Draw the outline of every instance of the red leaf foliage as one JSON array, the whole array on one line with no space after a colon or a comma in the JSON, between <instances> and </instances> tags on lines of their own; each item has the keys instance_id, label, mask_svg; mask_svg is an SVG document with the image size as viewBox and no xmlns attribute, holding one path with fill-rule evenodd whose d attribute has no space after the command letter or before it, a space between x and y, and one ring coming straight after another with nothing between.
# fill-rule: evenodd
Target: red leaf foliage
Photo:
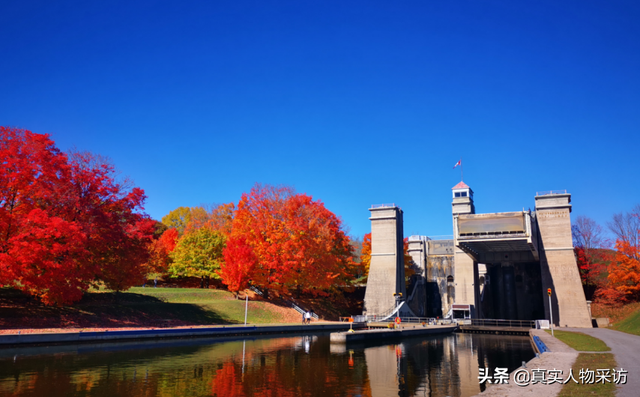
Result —
<instances>
[{"instance_id":1,"label":"red leaf foliage","mask_svg":"<svg viewBox=\"0 0 640 397\"><path fill-rule=\"evenodd\" d=\"M152 241L149 245L149 252L150 256L146 271L149 273L161 273L166 272L171 262L170 253L175 249L179 235L177 228L169 228L157 239Z\"/></svg>"},{"instance_id":2,"label":"red leaf foliage","mask_svg":"<svg viewBox=\"0 0 640 397\"><path fill-rule=\"evenodd\" d=\"M354 275L356 265L353 261L353 253L348 236L344 233L340 219L324 207L322 202L313 200L311 196L295 193L291 188L255 185L249 194L243 194L233 218L230 240L225 251L225 262L220 270L222 278L229 281L229 290L236 290L250 283L266 290L273 290L288 294L291 289L322 294L339 284L343 284Z\"/></svg>"},{"instance_id":3,"label":"red leaf foliage","mask_svg":"<svg viewBox=\"0 0 640 397\"><path fill-rule=\"evenodd\" d=\"M235 236L227 240L227 244L223 253L224 257L224 264L220 273L222 280L228 287L229 291L239 291L248 287L248 282L251 277L257 263L257 259L251 246L247 244L246 239L242 236Z\"/></svg>"},{"instance_id":4,"label":"red leaf foliage","mask_svg":"<svg viewBox=\"0 0 640 397\"><path fill-rule=\"evenodd\" d=\"M144 193L140 188L127 189L114 180L114 167L97 156L86 153L72 153L69 157L59 151L47 135L35 134L30 131L0 127L0 159L3 165L0 169L0 284L10 285L39 297L47 304L66 304L79 300L86 289L97 280L102 280L110 289L121 290L139 282L142 276L141 265L148 260L147 245L153 232L153 221L136 211L143 209Z\"/></svg>"}]
</instances>

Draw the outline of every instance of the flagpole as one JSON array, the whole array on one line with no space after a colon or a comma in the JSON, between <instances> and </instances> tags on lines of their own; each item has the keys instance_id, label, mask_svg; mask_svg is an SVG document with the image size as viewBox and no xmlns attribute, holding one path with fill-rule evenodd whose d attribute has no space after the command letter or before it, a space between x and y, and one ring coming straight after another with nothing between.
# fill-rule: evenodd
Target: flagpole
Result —
<instances>
[{"instance_id":1,"label":"flagpole","mask_svg":"<svg viewBox=\"0 0 640 397\"><path fill-rule=\"evenodd\" d=\"M463 165L461 161L461 160L460 158L461 173L461 181L463 181Z\"/></svg>"}]
</instances>

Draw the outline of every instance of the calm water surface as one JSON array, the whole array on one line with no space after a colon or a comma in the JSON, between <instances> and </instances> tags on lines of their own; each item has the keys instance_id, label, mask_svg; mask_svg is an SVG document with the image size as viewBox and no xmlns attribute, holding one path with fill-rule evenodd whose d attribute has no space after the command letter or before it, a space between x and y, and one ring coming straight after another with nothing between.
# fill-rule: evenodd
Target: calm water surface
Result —
<instances>
[{"instance_id":1,"label":"calm water surface","mask_svg":"<svg viewBox=\"0 0 640 397\"><path fill-rule=\"evenodd\" d=\"M0 396L310 396L471 396L481 391L478 381L478 367L507 367L511 371L534 356L528 337L458 334L435 337L405 339L392 344L376 344L337 346L330 344L328 334L301 336L226 340L216 339L200 339L30 348L0 349Z\"/></svg>"}]
</instances>

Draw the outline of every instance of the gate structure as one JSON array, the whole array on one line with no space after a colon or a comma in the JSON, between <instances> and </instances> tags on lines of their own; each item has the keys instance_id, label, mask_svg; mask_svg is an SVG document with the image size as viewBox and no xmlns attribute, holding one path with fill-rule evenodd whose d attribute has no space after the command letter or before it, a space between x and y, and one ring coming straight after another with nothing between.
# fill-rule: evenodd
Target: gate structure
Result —
<instances>
[{"instance_id":1,"label":"gate structure","mask_svg":"<svg viewBox=\"0 0 640 397\"><path fill-rule=\"evenodd\" d=\"M550 319L550 309L546 293L548 287L554 291L551 303L554 316L553 321L556 326L591 327L591 321L574 254L571 232L571 195L564 191L537 193L535 197L535 210L510 212L476 214L472 189L462 181L452 189L453 240L432 239L422 236L410 236L409 251L423 278L426 292L420 295L421 301L426 296L424 315L431 317L454 317L455 308L464 306L471 318L486 318L516 320ZM365 298L366 314L384 313L406 298L402 249L402 210L395 205L371 207L372 235L372 250L370 271ZM421 307L422 301L405 305L412 308Z\"/></svg>"}]
</instances>

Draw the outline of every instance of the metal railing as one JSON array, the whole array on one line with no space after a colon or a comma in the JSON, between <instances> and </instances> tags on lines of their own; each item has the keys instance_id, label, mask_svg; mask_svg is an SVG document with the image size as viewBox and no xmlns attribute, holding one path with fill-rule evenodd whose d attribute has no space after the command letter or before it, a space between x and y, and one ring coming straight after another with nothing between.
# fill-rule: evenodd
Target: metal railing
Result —
<instances>
[{"instance_id":1,"label":"metal railing","mask_svg":"<svg viewBox=\"0 0 640 397\"><path fill-rule=\"evenodd\" d=\"M535 320L518 320L496 319L472 319L465 321L466 325L479 326L507 327L514 328L535 328Z\"/></svg>"},{"instance_id":2,"label":"metal railing","mask_svg":"<svg viewBox=\"0 0 640 397\"><path fill-rule=\"evenodd\" d=\"M433 325L447 325L455 322L450 319L441 319L426 317L404 317L400 316L401 323L420 324ZM339 320L341 322L349 322L349 318L353 318L355 322L386 322L393 323L395 318L383 318L380 316L371 316L355 315L357 316L345 317L340 317ZM377 317L377 320L373 319Z\"/></svg>"},{"instance_id":3,"label":"metal railing","mask_svg":"<svg viewBox=\"0 0 640 397\"><path fill-rule=\"evenodd\" d=\"M492 231L490 232L485 232L463 233L459 233L459 238L479 237L480 238L496 238L494 239L509 237L527 237L527 231Z\"/></svg>"},{"instance_id":4,"label":"metal railing","mask_svg":"<svg viewBox=\"0 0 640 397\"><path fill-rule=\"evenodd\" d=\"M281 297L281 301L286 305L292 308L298 312L298 313L303 314L307 312L307 310L305 310L300 307L295 303L291 301L286 300L282 298ZM319 319L319 317L316 313L312 312L311 313L311 317L317 320Z\"/></svg>"},{"instance_id":5,"label":"metal railing","mask_svg":"<svg viewBox=\"0 0 640 397\"><path fill-rule=\"evenodd\" d=\"M394 203L386 203L384 204L379 204L371 205L372 210L373 209L378 208L393 208L398 206Z\"/></svg>"},{"instance_id":6,"label":"metal railing","mask_svg":"<svg viewBox=\"0 0 640 397\"><path fill-rule=\"evenodd\" d=\"M453 235L438 235L434 236L428 236L429 240L433 242L454 240L453 239Z\"/></svg>"},{"instance_id":7,"label":"metal railing","mask_svg":"<svg viewBox=\"0 0 640 397\"><path fill-rule=\"evenodd\" d=\"M567 190L566 189L564 190L552 190L548 191L536 192L536 196L541 196L559 194L567 194Z\"/></svg>"},{"instance_id":8,"label":"metal railing","mask_svg":"<svg viewBox=\"0 0 640 397\"><path fill-rule=\"evenodd\" d=\"M287 300L283 298L281 298L281 302L297 311L298 313L303 314L307 312L307 311L298 306L296 303ZM250 286L249 289L258 295L263 296L264 296L264 294L261 290L254 286ZM318 320L319 316L315 313L313 311L311 315L314 319Z\"/></svg>"},{"instance_id":9,"label":"metal railing","mask_svg":"<svg viewBox=\"0 0 640 397\"><path fill-rule=\"evenodd\" d=\"M250 286L249 289L258 295L263 296L264 296L263 292L256 287L254 286Z\"/></svg>"},{"instance_id":10,"label":"metal railing","mask_svg":"<svg viewBox=\"0 0 640 397\"><path fill-rule=\"evenodd\" d=\"M430 325L446 325L454 323L449 319L441 319L425 317L401 317L401 323L420 324L424 323Z\"/></svg>"},{"instance_id":11,"label":"metal railing","mask_svg":"<svg viewBox=\"0 0 640 397\"><path fill-rule=\"evenodd\" d=\"M384 321L390 316L398 309L398 305L394 303L394 306L384 311L380 314L376 315L368 315L354 316L354 321L359 322L367 322Z\"/></svg>"}]
</instances>

